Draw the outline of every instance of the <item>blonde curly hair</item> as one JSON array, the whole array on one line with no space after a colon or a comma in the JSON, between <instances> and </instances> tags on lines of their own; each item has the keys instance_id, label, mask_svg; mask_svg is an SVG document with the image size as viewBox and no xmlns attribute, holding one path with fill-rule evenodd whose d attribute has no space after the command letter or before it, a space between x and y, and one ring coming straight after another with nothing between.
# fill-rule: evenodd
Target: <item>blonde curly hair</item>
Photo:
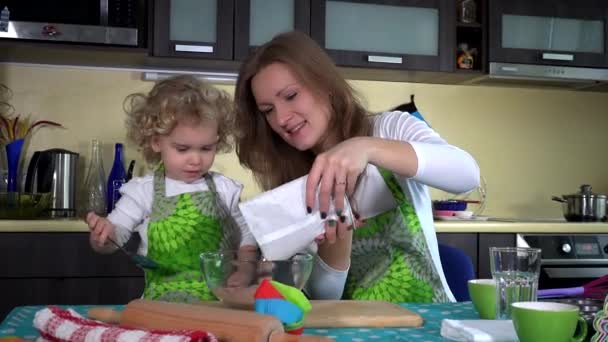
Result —
<instances>
[{"instance_id":1,"label":"blonde curly hair","mask_svg":"<svg viewBox=\"0 0 608 342\"><path fill-rule=\"evenodd\" d=\"M229 152L232 148L229 135L233 127L233 112L234 106L229 94L217 88L190 75L180 75L157 82L148 94L136 93L128 95L124 101L123 106L127 115L126 123L127 133L127 138L138 147L147 163L152 165L160 162L160 154L153 151L151 144L153 137L170 134L179 122L193 124L212 121L217 123L219 139L217 146L217 152Z\"/></svg>"}]
</instances>

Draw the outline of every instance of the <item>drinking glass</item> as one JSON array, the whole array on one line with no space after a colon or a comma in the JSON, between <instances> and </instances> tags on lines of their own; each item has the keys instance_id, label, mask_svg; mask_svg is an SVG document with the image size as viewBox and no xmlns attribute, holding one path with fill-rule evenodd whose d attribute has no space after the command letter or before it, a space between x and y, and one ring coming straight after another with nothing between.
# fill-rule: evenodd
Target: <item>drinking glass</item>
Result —
<instances>
[{"instance_id":1,"label":"drinking glass","mask_svg":"<svg viewBox=\"0 0 608 342\"><path fill-rule=\"evenodd\" d=\"M496 319L511 319L511 304L517 302L537 300L538 280L540 271L541 257L541 250L536 248L502 247L490 247L490 259L492 275L496 283L496 298L497 302L496 309Z\"/></svg>"}]
</instances>

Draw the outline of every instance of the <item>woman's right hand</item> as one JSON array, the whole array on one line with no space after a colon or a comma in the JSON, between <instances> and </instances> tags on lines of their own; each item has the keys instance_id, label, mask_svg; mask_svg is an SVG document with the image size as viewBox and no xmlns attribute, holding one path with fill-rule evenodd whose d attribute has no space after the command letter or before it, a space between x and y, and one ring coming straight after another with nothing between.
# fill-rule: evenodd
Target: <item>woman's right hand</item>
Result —
<instances>
[{"instance_id":1,"label":"woman's right hand","mask_svg":"<svg viewBox=\"0 0 608 342\"><path fill-rule=\"evenodd\" d=\"M358 214L354 214L356 220L351 226L346 222L341 222L340 220L336 220L330 219L325 222L325 233L318 235L315 239L316 243L320 245L326 242L330 244L334 244L338 240L344 239L347 235L349 231L355 229L364 225L366 221L358 219Z\"/></svg>"},{"instance_id":2,"label":"woman's right hand","mask_svg":"<svg viewBox=\"0 0 608 342\"><path fill-rule=\"evenodd\" d=\"M343 199L347 196L351 196L355 190L358 178L368 164L367 150L369 144L365 137L358 137L346 140L336 145L330 149L317 155L314 161L306 181L306 199L307 211L311 211L318 199L318 206L322 220L329 214L330 202L333 201L339 220L344 220L343 216L344 212L344 200L333 200L336 199Z\"/></svg>"},{"instance_id":3,"label":"woman's right hand","mask_svg":"<svg viewBox=\"0 0 608 342\"><path fill-rule=\"evenodd\" d=\"M85 220L88 225L91 232L90 236L90 240L94 247L103 248L105 245L108 237L114 235L115 228L113 224L107 219L98 215L93 212L89 212L87 215Z\"/></svg>"}]
</instances>

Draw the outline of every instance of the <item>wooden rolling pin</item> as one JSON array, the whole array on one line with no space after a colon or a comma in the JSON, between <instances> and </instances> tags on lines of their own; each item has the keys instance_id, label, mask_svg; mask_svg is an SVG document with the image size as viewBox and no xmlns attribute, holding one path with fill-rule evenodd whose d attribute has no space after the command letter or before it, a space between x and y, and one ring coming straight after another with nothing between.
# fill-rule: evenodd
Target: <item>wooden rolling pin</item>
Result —
<instances>
[{"instance_id":1,"label":"wooden rolling pin","mask_svg":"<svg viewBox=\"0 0 608 342\"><path fill-rule=\"evenodd\" d=\"M208 331L213 334L222 342L243 341L276 342L320 342L333 341L326 337L307 335L292 335L285 332L282 324L276 317L246 311L197 305L145 300L132 300L122 312L106 308L93 308L88 311L88 318L129 327L162 330L177 330L184 329Z\"/></svg>"}]
</instances>

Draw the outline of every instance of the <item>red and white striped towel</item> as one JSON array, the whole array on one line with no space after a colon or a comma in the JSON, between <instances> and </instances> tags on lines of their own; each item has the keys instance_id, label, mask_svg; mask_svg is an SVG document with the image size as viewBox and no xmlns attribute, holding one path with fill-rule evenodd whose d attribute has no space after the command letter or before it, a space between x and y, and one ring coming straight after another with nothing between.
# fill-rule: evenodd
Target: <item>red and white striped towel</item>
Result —
<instances>
[{"instance_id":1,"label":"red and white striped towel","mask_svg":"<svg viewBox=\"0 0 608 342\"><path fill-rule=\"evenodd\" d=\"M34 319L34 326L40 333L42 341L98 342L217 342L216 337L208 332L190 330L168 331L154 331L134 329L120 327L85 318L81 316L72 309L64 310L54 306L50 306L37 312Z\"/></svg>"}]
</instances>

